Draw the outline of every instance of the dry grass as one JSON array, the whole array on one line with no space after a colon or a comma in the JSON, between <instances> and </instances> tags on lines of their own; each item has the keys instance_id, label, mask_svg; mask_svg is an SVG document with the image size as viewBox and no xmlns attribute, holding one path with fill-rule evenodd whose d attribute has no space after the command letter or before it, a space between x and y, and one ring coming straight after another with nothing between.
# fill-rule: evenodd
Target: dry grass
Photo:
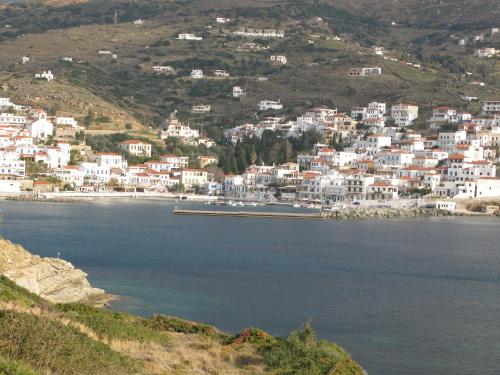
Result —
<instances>
[{"instance_id":1,"label":"dry grass","mask_svg":"<svg viewBox=\"0 0 500 375\"><path fill-rule=\"evenodd\" d=\"M75 328L88 337L107 345L114 351L135 359L144 364L141 373L151 375L183 375L194 374L207 375L211 374L228 375L272 374L265 370L264 361L254 348L246 344L240 345L223 345L219 342L209 337L194 334L166 333L170 343L164 346L154 342L146 342L115 340L110 340L106 338L101 338L87 326L61 316L57 313L38 306L30 307L23 306L15 302L0 302L0 310L29 314L52 320L63 325Z\"/></svg>"},{"instance_id":2,"label":"dry grass","mask_svg":"<svg viewBox=\"0 0 500 375\"><path fill-rule=\"evenodd\" d=\"M209 338L198 335L177 334L167 334L171 339L167 348L154 343L142 343L127 341L113 341L110 346L114 350L145 362L144 371L149 374L206 374L235 375L263 374L267 373L261 356L256 353L254 349L246 345L238 347L224 346Z\"/></svg>"}]
</instances>

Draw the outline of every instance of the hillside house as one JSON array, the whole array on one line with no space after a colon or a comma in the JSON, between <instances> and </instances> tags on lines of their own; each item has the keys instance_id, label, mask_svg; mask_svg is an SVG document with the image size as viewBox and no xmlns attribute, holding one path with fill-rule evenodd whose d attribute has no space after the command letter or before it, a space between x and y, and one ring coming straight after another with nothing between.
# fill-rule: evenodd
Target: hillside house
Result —
<instances>
[{"instance_id":1,"label":"hillside house","mask_svg":"<svg viewBox=\"0 0 500 375\"><path fill-rule=\"evenodd\" d=\"M273 64L278 65L286 65L287 63L287 57L282 55L272 55L271 57L270 55L270 60Z\"/></svg>"},{"instance_id":2,"label":"hillside house","mask_svg":"<svg viewBox=\"0 0 500 375\"><path fill-rule=\"evenodd\" d=\"M152 70L155 72L160 73L172 73L174 72L174 68L170 66L158 65L154 65L156 66L152 66Z\"/></svg>"},{"instance_id":3,"label":"hillside house","mask_svg":"<svg viewBox=\"0 0 500 375\"><path fill-rule=\"evenodd\" d=\"M362 68L350 68L348 72L348 76L351 77L362 77L373 76L377 76L382 74L382 69L379 67L364 67Z\"/></svg>"},{"instance_id":4,"label":"hillside house","mask_svg":"<svg viewBox=\"0 0 500 375\"><path fill-rule=\"evenodd\" d=\"M490 58L495 56L499 54L500 52L500 51L494 48L485 48L483 49L476 49L475 51L475 55L480 58Z\"/></svg>"},{"instance_id":5,"label":"hillside house","mask_svg":"<svg viewBox=\"0 0 500 375\"><path fill-rule=\"evenodd\" d=\"M199 138L199 131L195 129L190 128L189 124L186 125L180 122L176 117L176 112L173 112L168 119L167 118L162 126L161 126L159 135L161 139L167 139L168 137L172 137L186 139L194 139Z\"/></svg>"},{"instance_id":6,"label":"hillside house","mask_svg":"<svg viewBox=\"0 0 500 375\"><path fill-rule=\"evenodd\" d=\"M236 35L245 37L266 38L283 38L285 34L284 30L272 29L268 29L248 28L240 27L233 33Z\"/></svg>"},{"instance_id":7,"label":"hillside house","mask_svg":"<svg viewBox=\"0 0 500 375\"><path fill-rule=\"evenodd\" d=\"M273 110L279 110L283 109L283 103L282 105L278 99L278 101L266 100L262 100L261 102L260 100L258 107L260 111Z\"/></svg>"},{"instance_id":8,"label":"hillside house","mask_svg":"<svg viewBox=\"0 0 500 375\"><path fill-rule=\"evenodd\" d=\"M194 105L196 106L192 106L192 112L195 113L209 113L211 110L211 105Z\"/></svg>"},{"instance_id":9,"label":"hillside house","mask_svg":"<svg viewBox=\"0 0 500 375\"><path fill-rule=\"evenodd\" d=\"M44 79L50 82L51 81L55 78L53 74L49 69L48 71L44 71L41 73L39 73L35 74L35 78L38 79Z\"/></svg>"},{"instance_id":10,"label":"hillside house","mask_svg":"<svg viewBox=\"0 0 500 375\"><path fill-rule=\"evenodd\" d=\"M198 41L200 41L204 38L196 36L195 34L187 33L179 33L177 39L180 40Z\"/></svg>"},{"instance_id":11,"label":"hillside house","mask_svg":"<svg viewBox=\"0 0 500 375\"><path fill-rule=\"evenodd\" d=\"M126 151L131 155L145 157L151 157L152 146L150 143L144 142L140 140L136 140L132 139L133 140L127 140L120 143L119 146L122 149Z\"/></svg>"},{"instance_id":12,"label":"hillside house","mask_svg":"<svg viewBox=\"0 0 500 375\"><path fill-rule=\"evenodd\" d=\"M206 156L198 156L198 162L199 168L205 168L205 166L212 164L217 165L218 161L218 158L215 156L208 156L204 155Z\"/></svg>"},{"instance_id":13,"label":"hillside house","mask_svg":"<svg viewBox=\"0 0 500 375\"><path fill-rule=\"evenodd\" d=\"M482 110L484 115L495 115L500 114L500 100L496 100L492 101L484 101L483 103Z\"/></svg>"},{"instance_id":14,"label":"hillside house","mask_svg":"<svg viewBox=\"0 0 500 375\"><path fill-rule=\"evenodd\" d=\"M235 86L234 85L232 94L234 98L239 98L246 95L246 90L239 86Z\"/></svg>"},{"instance_id":15,"label":"hillside house","mask_svg":"<svg viewBox=\"0 0 500 375\"><path fill-rule=\"evenodd\" d=\"M214 69L213 74L215 77L225 78L229 78L230 76L230 74L224 70L215 70Z\"/></svg>"},{"instance_id":16,"label":"hillside house","mask_svg":"<svg viewBox=\"0 0 500 375\"><path fill-rule=\"evenodd\" d=\"M172 169L179 170L187 167L189 162L189 158L184 156L179 156L172 154L165 154L160 156L161 160L161 161L170 164L172 167Z\"/></svg>"},{"instance_id":17,"label":"hillside house","mask_svg":"<svg viewBox=\"0 0 500 375\"><path fill-rule=\"evenodd\" d=\"M192 79L200 79L204 78L204 75L202 70L200 69L193 69L190 75Z\"/></svg>"},{"instance_id":18,"label":"hillside house","mask_svg":"<svg viewBox=\"0 0 500 375\"><path fill-rule=\"evenodd\" d=\"M42 110L36 110L31 120L27 125L27 129L29 132L31 137L38 140L46 140L53 135L54 129L52 122L48 121L46 112Z\"/></svg>"},{"instance_id":19,"label":"hillside house","mask_svg":"<svg viewBox=\"0 0 500 375\"><path fill-rule=\"evenodd\" d=\"M229 18L221 17L217 17L216 20L217 23L221 24L225 24L230 22L232 20Z\"/></svg>"},{"instance_id":20,"label":"hillside house","mask_svg":"<svg viewBox=\"0 0 500 375\"><path fill-rule=\"evenodd\" d=\"M395 121L396 126L401 127L408 126L412 124L414 120L418 119L418 106L409 104L404 104L400 103L402 104L393 105L391 109L391 116Z\"/></svg>"}]
</instances>

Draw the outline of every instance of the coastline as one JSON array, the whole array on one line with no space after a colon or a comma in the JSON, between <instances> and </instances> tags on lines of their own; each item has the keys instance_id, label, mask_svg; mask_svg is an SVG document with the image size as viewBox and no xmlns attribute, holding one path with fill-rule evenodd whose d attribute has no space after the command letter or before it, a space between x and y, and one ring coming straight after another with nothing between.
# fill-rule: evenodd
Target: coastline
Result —
<instances>
[{"instance_id":1,"label":"coastline","mask_svg":"<svg viewBox=\"0 0 500 375\"><path fill-rule=\"evenodd\" d=\"M4 239L0 239L0 274L6 277L18 285L37 295L53 303L86 303L93 306L100 307L104 306L116 298L102 289L93 287L87 279L87 274L69 262L58 258L41 257L33 254L22 247Z\"/></svg>"}]
</instances>

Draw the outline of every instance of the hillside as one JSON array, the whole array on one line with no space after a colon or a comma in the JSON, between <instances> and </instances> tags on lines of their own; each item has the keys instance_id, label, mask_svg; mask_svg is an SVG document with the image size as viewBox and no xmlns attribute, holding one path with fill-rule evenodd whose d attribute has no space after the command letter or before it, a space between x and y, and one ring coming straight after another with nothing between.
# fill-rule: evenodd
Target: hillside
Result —
<instances>
[{"instance_id":1,"label":"hillside","mask_svg":"<svg viewBox=\"0 0 500 375\"><path fill-rule=\"evenodd\" d=\"M104 374L108 375L139 374L231 374L237 375L262 374L361 375L365 373L343 349L334 344L315 338L311 328L308 323L285 339L274 337L261 330L254 328L246 329L236 335L226 334L208 325L160 315L146 318L96 308L81 304L53 304L16 285L4 276L0 276L0 374L11 375L52 374ZM6 249L19 248L3 240L0 246L0 255L8 254Z\"/></svg>"},{"instance_id":2,"label":"hillside","mask_svg":"<svg viewBox=\"0 0 500 375\"><path fill-rule=\"evenodd\" d=\"M438 25L425 29L409 23L395 27L369 12L385 12L388 2L379 2L367 12L347 2L321 3L256 1L253 7L244 7L237 2L202 0L190 2L123 2L115 0L104 4L93 1L53 6L34 4L13 5L0 12L1 22L11 22L11 29L0 30L2 54L0 58L2 94L35 106L40 105L52 110L72 113L81 118L92 112L99 121L93 121L89 128L118 130L159 125L170 112L178 109L181 118L188 119L217 139L220 129L255 120L256 104L263 99L281 99L286 109L280 113L291 119L308 107L318 105L337 106L342 112L374 100L390 102L405 101L418 103L424 116L436 105L450 105L475 112L476 106L468 107L459 97L464 94L487 98L499 97L500 92L498 59L477 61L470 50L457 49L450 36L453 24L444 30ZM286 30L285 38L262 40L235 37L232 33L239 26L277 27ZM348 68L362 66L381 66L383 74L379 77L347 78ZM223 69L230 73L230 79L209 78L194 81L189 76L191 69L201 69L210 76L212 70ZM375 43L386 46L388 56L400 59L403 63L393 62L374 55L369 47ZM55 82L41 83L32 79L34 73L50 68L56 76ZM179 32L192 32L204 37L202 42L181 41L176 39ZM175 73L170 75L154 74L151 67L156 64L169 65L175 68ZM245 42L255 42L270 49L259 51L239 51L238 46ZM192 114L191 106L209 103L212 108L210 114ZM283 54L289 59L286 66L273 65L268 59L274 54ZM246 88L248 95L240 100L232 98L232 87L237 85ZM218 15L230 16L232 23L223 26L214 23ZM405 65L404 61L423 63L423 69L419 70ZM481 88L469 84L476 79L484 80L488 86ZM98 50L107 50L116 55L116 59L98 54ZM22 55L30 56L30 62L22 66L20 59ZM143 17L144 25L135 25L130 21ZM118 16L118 25L112 25L115 9ZM75 62L62 62L61 57L72 57ZM406 7L403 0L392 11ZM30 10L29 22L26 16L26 9ZM342 40L333 40L339 34ZM472 73L464 78L465 71Z\"/></svg>"}]
</instances>

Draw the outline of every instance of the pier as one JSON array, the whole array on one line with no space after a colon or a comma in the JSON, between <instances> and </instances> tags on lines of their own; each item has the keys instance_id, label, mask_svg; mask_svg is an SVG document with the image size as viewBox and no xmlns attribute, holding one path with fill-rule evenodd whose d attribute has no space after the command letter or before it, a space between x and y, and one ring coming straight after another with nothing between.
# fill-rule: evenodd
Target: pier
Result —
<instances>
[{"instance_id":1,"label":"pier","mask_svg":"<svg viewBox=\"0 0 500 375\"><path fill-rule=\"evenodd\" d=\"M175 208L172 212L176 215L186 215L209 216L243 217L268 218L302 219L303 220L313 220L324 219L324 216L319 213L294 213L276 212L254 211L233 211L211 210L197 210L181 209Z\"/></svg>"}]
</instances>

